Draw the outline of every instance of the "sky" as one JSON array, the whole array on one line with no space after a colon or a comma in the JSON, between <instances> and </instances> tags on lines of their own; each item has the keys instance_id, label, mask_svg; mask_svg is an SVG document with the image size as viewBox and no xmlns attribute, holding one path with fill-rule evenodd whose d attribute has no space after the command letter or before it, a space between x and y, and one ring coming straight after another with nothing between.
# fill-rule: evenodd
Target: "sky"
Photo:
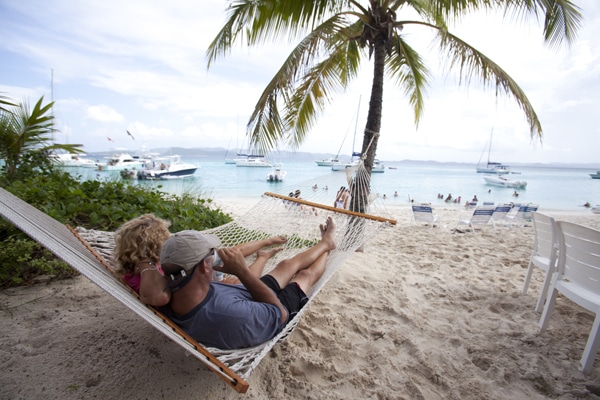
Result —
<instances>
[{"instance_id":1,"label":"sky","mask_svg":"<svg viewBox=\"0 0 600 400\"><path fill-rule=\"evenodd\" d=\"M58 143L81 144L88 153L126 149L133 153L140 150L172 147L246 149L245 126L262 91L296 43L283 42L250 48L240 45L207 69L206 49L226 20L226 1L150 0L0 0L0 94L33 105L42 95L47 102L54 98ZM477 80L462 86L454 74L446 73L439 55L431 46L428 30L405 29L404 33L425 56L433 78L427 90L423 117L416 127L412 109L402 91L391 82L385 84L382 125L377 157L383 160L426 160L474 163L487 160L489 141L493 135L491 160L507 163L580 163L600 165L600 42L600 4L595 0L573 0L583 10L584 20L574 44L553 49L543 43L541 25L535 20L507 20L498 15L477 14L464 19L450 30L496 62L516 80L535 108L543 128L543 139L531 138L525 117L512 98L502 94L497 98L493 88L484 88ZM353 147L360 151L370 92L372 64L365 63L357 80L343 93L335 94L303 144L296 151L350 155Z\"/></svg>"}]
</instances>

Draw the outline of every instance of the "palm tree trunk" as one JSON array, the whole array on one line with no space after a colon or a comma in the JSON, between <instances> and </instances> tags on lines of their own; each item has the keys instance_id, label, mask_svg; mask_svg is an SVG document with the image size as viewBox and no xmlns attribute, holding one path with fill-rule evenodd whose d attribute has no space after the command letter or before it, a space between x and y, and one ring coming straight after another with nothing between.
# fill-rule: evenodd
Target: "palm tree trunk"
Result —
<instances>
[{"instance_id":1,"label":"palm tree trunk","mask_svg":"<svg viewBox=\"0 0 600 400\"><path fill-rule=\"evenodd\" d=\"M362 153L365 157L364 162L365 170L358 169L356 179L359 185L351 185L351 198L350 209L353 211L364 213L368 204L368 200L370 185L371 173L375 157L378 142L382 116L383 91L385 60L385 45L382 38L377 37L375 41L374 46L374 74L369 105L369 112L363 138Z\"/></svg>"}]
</instances>

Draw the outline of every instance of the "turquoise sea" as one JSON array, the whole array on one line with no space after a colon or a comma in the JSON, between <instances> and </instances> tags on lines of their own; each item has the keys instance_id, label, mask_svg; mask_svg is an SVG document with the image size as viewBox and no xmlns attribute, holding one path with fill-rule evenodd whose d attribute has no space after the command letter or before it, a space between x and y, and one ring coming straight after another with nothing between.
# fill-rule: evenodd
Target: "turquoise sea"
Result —
<instances>
[{"instance_id":1,"label":"turquoise sea","mask_svg":"<svg viewBox=\"0 0 600 400\"><path fill-rule=\"evenodd\" d=\"M475 165L450 163L404 161L400 162L385 162L386 168L384 173L373 174L372 185L374 191L387 197L386 205L408 205L411 198L416 202L430 202L434 205L453 206L437 198L439 193L446 197L450 192L454 198L461 196L463 203L476 195L480 201L527 203L538 203L542 209L572 211L585 209L581 206L588 201L591 205L600 204L600 180L591 178L588 174L596 171L592 169L528 166L512 167L521 174L510 174L510 178L527 181L527 189L518 189L519 197L513 197L514 189L490 186L485 183L483 175L475 172ZM193 177L179 180L159 181L139 181L139 184L155 186L161 185L164 191L177 194L186 191L196 193L218 200L233 198L246 200L257 199L266 191L283 193L297 184L313 181L321 187L327 184L334 189L345 172L333 172L327 167L318 167L314 161L284 162L283 169L288 172L284 182L276 183L267 182L266 177L271 168L257 168L237 167L233 164L225 164L223 160L209 160L205 158L183 157L181 161L196 164L199 168ZM88 170L76 171L87 179L119 179L118 172ZM393 196L394 192L398 193L397 197Z\"/></svg>"}]
</instances>

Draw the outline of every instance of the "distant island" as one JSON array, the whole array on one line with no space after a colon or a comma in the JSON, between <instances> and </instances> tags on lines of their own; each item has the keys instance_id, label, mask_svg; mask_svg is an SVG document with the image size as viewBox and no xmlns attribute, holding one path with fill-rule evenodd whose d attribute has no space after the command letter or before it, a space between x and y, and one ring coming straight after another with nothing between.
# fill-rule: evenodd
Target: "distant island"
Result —
<instances>
[{"instance_id":1,"label":"distant island","mask_svg":"<svg viewBox=\"0 0 600 400\"><path fill-rule=\"evenodd\" d=\"M236 153L221 147L215 148L194 148L173 147L169 148L160 148L150 149L149 152L158 153L162 155L177 154L184 158L189 157L204 159L207 161L214 161L225 160L225 158L233 158ZM279 151L267 153L267 158L275 159L279 162L313 162L318 160L331 158L337 156L332 153L316 153L302 152ZM579 164L569 163L520 163L510 162L511 166L517 167L522 166L528 167L551 168L572 168L600 170L600 164L584 163ZM402 160L381 160L385 162L391 162L400 164L405 163L414 165L435 163L437 164L475 166L477 163L453 162L443 162L432 160L412 160L404 159ZM130 152L124 149L110 151L87 153L87 157L99 159L113 155L117 151L127 151L133 156L139 155L135 152Z\"/></svg>"}]
</instances>

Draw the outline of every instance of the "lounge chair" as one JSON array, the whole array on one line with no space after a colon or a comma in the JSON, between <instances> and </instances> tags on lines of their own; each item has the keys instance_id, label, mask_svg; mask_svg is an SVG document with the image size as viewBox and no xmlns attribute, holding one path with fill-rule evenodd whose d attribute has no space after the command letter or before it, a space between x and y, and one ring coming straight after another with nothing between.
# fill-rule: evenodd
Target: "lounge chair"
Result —
<instances>
[{"instance_id":1,"label":"lounge chair","mask_svg":"<svg viewBox=\"0 0 600 400\"><path fill-rule=\"evenodd\" d=\"M456 229L456 231L462 232L461 226L466 226L466 229L475 232L476 227L482 227L488 225L490 222L491 217L496 207L482 206L475 209L469 219L463 219L459 220Z\"/></svg>"},{"instance_id":2,"label":"lounge chair","mask_svg":"<svg viewBox=\"0 0 600 400\"><path fill-rule=\"evenodd\" d=\"M471 202L467 201L465 204L465 207L467 210L474 209L476 208L478 203L476 202Z\"/></svg>"},{"instance_id":3,"label":"lounge chair","mask_svg":"<svg viewBox=\"0 0 600 400\"><path fill-rule=\"evenodd\" d=\"M431 227L435 226L438 222L438 218L433 213L431 205L427 204L423 204L417 206L413 205L412 208L413 215L412 213L411 223L420 223L428 225Z\"/></svg>"},{"instance_id":4,"label":"lounge chair","mask_svg":"<svg viewBox=\"0 0 600 400\"><path fill-rule=\"evenodd\" d=\"M532 218L531 213L538 210L539 205L535 204L527 204L521 205L516 210L516 212L509 212L506 217L506 225L511 227L514 225L522 227L526 225L527 222L531 222Z\"/></svg>"},{"instance_id":5,"label":"lounge chair","mask_svg":"<svg viewBox=\"0 0 600 400\"><path fill-rule=\"evenodd\" d=\"M512 208L513 207L509 204L503 204L495 207L494 211L490 220L495 228L497 224L506 223L507 214L508 215Z\"/></svg>"},{"instance_id":6,"label":"lounge chair","mask_svg":"<svg viewBox=\"0 0 600 400\"><path fill-rule=\"evenodd\" d=\"M585 373L591 372L596 355L600 346L600 231L584 226L562 221L556 222L559 239L559 253L556 273L553 278L548 299L545 305L539 324L541 331L544 331L547 327L559 293L596 315L580 362L580 370Z\"/></svg>"},{"instance_id":7,"label":"lounge chair","mask_svg":"<svg viewBox=\"0 0 600 400\"><path fill-rule=\"evenodd\" d=\"M558 234L554 218L534 211L532 214L535 230L535 235L532 253L523 287L522 293L526 294L528 289L533 271L535 267L542 269L545 273L545 277L538 299L535 310L537 312L541 312L544 306L553 274L556 270L556 266L559 242L558 238Z\"/></svg>"}]
</instances>

